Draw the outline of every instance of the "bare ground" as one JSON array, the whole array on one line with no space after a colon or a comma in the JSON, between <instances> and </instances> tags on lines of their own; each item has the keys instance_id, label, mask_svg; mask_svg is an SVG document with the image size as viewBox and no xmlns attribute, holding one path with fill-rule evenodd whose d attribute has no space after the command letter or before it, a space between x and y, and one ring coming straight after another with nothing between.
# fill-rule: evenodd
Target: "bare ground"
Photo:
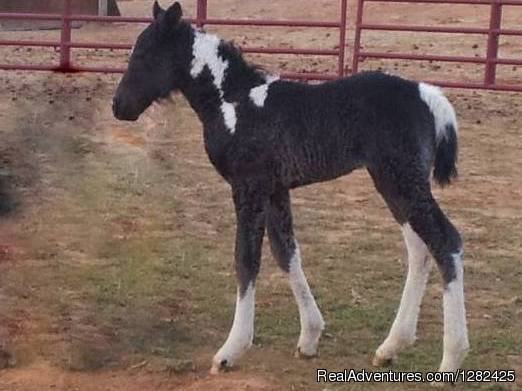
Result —
<instances>
[{"instance_id":1,"label":"bare ground","mask_svg":"<svg viewBox=\"0 0 522 391\"><path fill-rule=\"evenodd\" d=\"M301 189L293 193L297 230L305 260L305 268L328 324L319 359L298 361L291 356L299 332L297 312L288 286L265 247L262 274L259 281L255 346L235 371L215 378L207 375L211 356L226 336L232 317L235 290L232 264L234 220L228 189L215 173L204 154L200 123L180 96L168 107L154 107L136 124L119 123L112 119L109 104L117 80L115 76L3 72L0 81L6 92L0 96L0 214L0 367L0 390L158 390L378 389L379 385L316 385L315 368L369 368L370 356L386 334L398 304L403 280L403 248L399 231L363 170L338 180ZM521 134L522 97L518 94L452 90L447 93L458 111L461 125L460 181L435 195L464 235L466 246L466 283L472 351L464 367L488 369L511 368L522 374L522 301L521 276L522 223ZM441 356L441 287L435 272L423 303L417 344L402 355L395 370L433 370ZM288 13L289 17L326 19L336 14L337 2L308 2L297 9L288 2L272 1L270 7L261 2L226 0L209 10L215 15L261 16ZM406 50L482 53L484 39L431 40L417 34L395 36L388 33L366 37L366 44ZM268 44L335 46L335 35L326 31L235 30L223 28L219 32L254 46ZM448 24L481 23L488 15L475 7L447 9L402 5L386 15L395 21L435 21ZM416 78L478 78L482 70L403 62L367 61L366 69L381 67ZM333 69L332 61L314 58L293 60L284 58L253 57L272 69L323 70ZM87 40L110 34L112 40L131 41L137 30L124 25L110 29L90 24L74 33ZM111 64L125 59L125 54L83 51L77 60ZM44 60L46 55L38 50L6 52L12 62L23 56ZM501 46L506 55L521 58L521 42L511 41ZM471 384L466 389L516 389L514 384ZM143 1L123 3L128 13L143 14ZM520 69L509 67L501 77L520 81ZM505 13L506 21L514 26L522 20L519 11ZM386 389L425 389L425 385L390 385Z\"/></svg>"}]
</instances>

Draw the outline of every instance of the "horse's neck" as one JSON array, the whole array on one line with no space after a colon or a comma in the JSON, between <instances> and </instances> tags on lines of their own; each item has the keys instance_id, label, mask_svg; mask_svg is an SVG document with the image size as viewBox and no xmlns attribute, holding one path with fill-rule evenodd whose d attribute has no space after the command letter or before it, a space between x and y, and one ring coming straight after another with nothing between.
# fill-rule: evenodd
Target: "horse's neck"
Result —
<instances>
[{"instance_id":1,"label":"horse's neck","mask_svg":"<svg viewBox=\"0 0 522 391\"><path fill-rule=\"evenodd\" d=\"M194 40L192 51L193 57L190 67L190 80L183 86L182 91L189 102L204 123L213 118L227 107L231 110L231 106L236 106L243 97L247 96L252 88L265 82L266 76L260 71L246 63L239 51L230 44L221 40L216 35L195 31Z\"/></svg>"}]
</instances>

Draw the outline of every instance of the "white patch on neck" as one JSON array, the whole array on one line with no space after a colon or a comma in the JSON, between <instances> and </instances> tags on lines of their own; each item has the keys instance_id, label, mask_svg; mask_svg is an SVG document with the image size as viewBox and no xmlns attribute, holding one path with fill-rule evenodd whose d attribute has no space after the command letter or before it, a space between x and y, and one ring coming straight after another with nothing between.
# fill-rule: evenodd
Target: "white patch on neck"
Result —
<instances>
[{"instance_id":1,"label":"white patch on neck","mask_svg":"<svg viewBox=\"0 0 522 391\"><path fill-rule=\"evenodd\" d=\"M263 107L266 99L268 95L268 91L270 84L280 79L278 75L266 75L265 83L255 87L250 90L249 96L252 101L255 105L259 107Z\"/></svg>"},{"instance_id":2,"label":"white patch on neck","mask_svg":"<svg viewBox=\"0 0 522 391\"><path fill-rule=\"evenodd\" d=\"M221 110L223 114L225 124L232 134L235 132L236 122L237 124L237 118L236 114L235 105L232 103L227 102L223 101L221 105Z\"/></svg>"},{"instance_id":3,"label":"white patch on neck","mask_svg":"<svg viewBox=\"0 0 522 391\"><path fill-rule=\"evenodd\" d=\"M219 48L220 40L217 36L196 30L193 47L193 59L191 65L191 69L190 73L193 78L197 78L207 65L213 77L213 83L218 91L221 102L221 109L226 127L229 129L230 133L234 134L237 120L235 105L224 100L223 84L225 76L225 72L229 65L228 61L219 56Z\"/></svg>"}]
</instances>

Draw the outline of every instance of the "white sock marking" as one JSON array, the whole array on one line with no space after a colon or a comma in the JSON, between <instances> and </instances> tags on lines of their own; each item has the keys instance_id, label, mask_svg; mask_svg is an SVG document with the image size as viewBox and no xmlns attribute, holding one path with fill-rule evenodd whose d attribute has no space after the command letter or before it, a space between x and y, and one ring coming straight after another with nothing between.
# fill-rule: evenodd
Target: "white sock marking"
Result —
<instances>
[{"instance_id":1,"label":"white sock marking","mask_svg":"<svg viewBox=\"0 0 522 391\"><path fill-rule=\"evenodd\" d=\"M452 105L444 95L441 89L435 86L421 82L418 86L421 98L428 106L434 117L436 133L436 138L437 142L446 136L446 125L452 124L456 132L458 132L458 128L456 114Z\"/></svg>"},{"instance_id":2,"label":"white sock marking","mask_svg":"<svg viewBox=\"0 0 522 391\"><path fill-rule=\"evenodd\" d=\"M377 361L391 359L397 354L400 349L413 343L416 338L416 331L420 307L431 268L431 261L428 257L429 253L425 244L422 240L412 228L409 223L403 225L402 230L408 253L408 269L407 276L399 308L397 314L387 337L377 350L376 355Z\"/></svg>"},{"instance_id":3,"label":"white sock marking","mask_svg":"<svg viewBox=\"0 0 522 391\"><path fill-rule=\"evenodd\" d=\"M289 268L289 281L298 306L300 317L301 327L301 331L298 343L298 347L301 353L305 355L312 356L316 354L318 342L325 324L322 316L309 287L306 277L302 269L300 251L296 242L296 249L290 261Z\"/></svg>"},{"instance_id":4,"label":"white sock marking","mask_svg":"<svg viewBox=\"0 0 522 391\"><path fill-rule=\"evenodd\" d=\"M454 371L459 368L469 348L463 284L463 273L462 252L454 254L456 278L447 285L444 291L443 296L444 324L444 348L443 357L439 371Z\"/></svg>"},{"instance_id":5,"label":"white sock marking","mask_svg":"<svg viewBox=\"0 0 522 391\"><path fill-rule=\"evenodd\" d=\"M265 83L255 87L250 90L249 96L252 101L255 105L259 107L263 107L266 99L268 95L268 91L271 83L275 82L275 81L279 80L279 76L275 75L267 75Z\"/></svg>"},{"instance_id":6,"label":"white sock marking","mask_svg":"<svg viewBox=\"0 0 522 391\"><path fill-rule=\"evenodd\" d=\"M232 366L235 361L250 348L253 340L254 330L255 300L255 288L252 282L250 283L243 297L241 297L238 288L233 324L226 341L213 358L213 366L211 371L215 373L219 371L222 361L226 360L226 366Z\"/></svg>"},{"instance_id":7,"label":"white sock marking","mask_svg":"<svg viewBox=\"0 0 522 391\"><path fill-rule=\"evenodd\" d=\"M225 77L225 73L228 67L228 61L219 56L219 48L220 40L217 36L196 30L193 47L193 57L190 74L194 78L199 76L207 65L213 77L213 83L218 91L221 102L221 110L223 114L225 125L233 135L234 134L237 120L235 106L231 103L224 101L223 82Z\"/></svg>"}]
</instances>

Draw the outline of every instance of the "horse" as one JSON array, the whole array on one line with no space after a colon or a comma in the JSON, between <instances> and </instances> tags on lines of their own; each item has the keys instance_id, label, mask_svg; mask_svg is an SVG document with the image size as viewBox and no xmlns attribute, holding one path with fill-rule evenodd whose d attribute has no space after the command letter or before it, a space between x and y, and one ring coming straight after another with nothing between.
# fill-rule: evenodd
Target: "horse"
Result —
<instances>
[{"instance_id":1,"label":"horse","mask_svg":"<svg viewBox=\"0 0 522 391\"><path fill-rule=\"evenodd\" d=\"M320 84L309 84L284 80L248 63L233 44L192 26L182 19L182 9L178 1L164 11L155 1L152 22L137 38L127 69L118 86L113 101L113 111L116 119L134 121L153 103L169 97L173 92L181 92L197 114L203 125L205 149L214 168L230 186L236 215L235 267L237 279L237 298L233 323L226 341L213 358L211 373L217 373L233 366L252 344L254 331L255 283L260 267L262 242L266 231L275 258L288 279L299 309L301 329L296 352L301 357L315 357L325 323L303 272L299 246L294 234L290 190L301 186L334 179L364 167L401 228L408 252L408 271L399 309L387 337L374 354L373 365L384 365L394 360L400 350L414 342L420 306L431 267L430 253L442 274L444 327L443 354L439 372L453 371L459 368L469 348L463 287L463 244L460 234L441 209L431 193L431 178L442 186L447 185L457 176L458 126L454 108L438 87L379 72L366 72Z\"/></svg>"}]
</instances>

